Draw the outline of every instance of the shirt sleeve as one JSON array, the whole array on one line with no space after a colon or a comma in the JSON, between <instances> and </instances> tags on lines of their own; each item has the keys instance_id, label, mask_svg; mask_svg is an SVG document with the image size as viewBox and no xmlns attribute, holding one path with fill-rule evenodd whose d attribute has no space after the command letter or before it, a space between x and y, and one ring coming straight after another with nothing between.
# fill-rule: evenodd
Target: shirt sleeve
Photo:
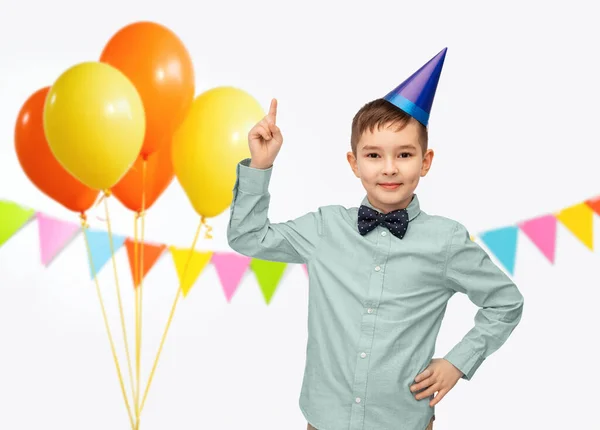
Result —
<instances>
[{"instance_id":1,"label":"shirt sleeve","mask_svg":"<svg viewBox=\"0 0 600 430\"><path fill-rule=\"evenodd\" d=\"M452 291L466 294L472 302L479 307L474 319L474 327L443 357L464 373L462 379L470 380L483 361L503 345L521 320L524 299L517 287L503 271L495 265L488 254L479 245L472 241L465 227L457 223L450 240L446 266L446 284Z\"/></svg>"},{"instance_id":2,"label":"shirt sleeve","mask_svg":"<svg viewBox=\"0 0 600 430\"><path fill-rule=\"evenodd\" d=\"M232 249L243 255L263 260L302 264L308 262L314 253L323 234L323 219L321 207L318 211L308 213L297 218L285 222L271 223L268 217L268 212L270 200L268 189L272 168L264 169L257 169L249 167L250 159L246 159L237 164L237 177L233 192L233 199L230 209L230 218L227 231L228 243Z\"/></svg>"}]
</instances>

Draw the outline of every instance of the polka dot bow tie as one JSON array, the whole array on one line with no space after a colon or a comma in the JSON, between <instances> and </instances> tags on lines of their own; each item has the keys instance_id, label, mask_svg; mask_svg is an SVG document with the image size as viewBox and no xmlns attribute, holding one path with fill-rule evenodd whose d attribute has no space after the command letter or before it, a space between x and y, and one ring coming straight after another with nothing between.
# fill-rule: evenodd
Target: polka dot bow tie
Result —
<instances>
[{"instance_id":1,"label":"polka dot bow tie","mask_svg":"<svg viewBox=\"0 0 600 430\"><path fill-rule=\"evenodd\" d=\"M365 205L361 205L358 212L358 229L360 234L364 235L376 228L377 225L385 226L392 234L401 239L403 238L408 227L408 213L406 209L401 209L390 212L386 214L383 214Z\"/></svg>"}]
</instances>

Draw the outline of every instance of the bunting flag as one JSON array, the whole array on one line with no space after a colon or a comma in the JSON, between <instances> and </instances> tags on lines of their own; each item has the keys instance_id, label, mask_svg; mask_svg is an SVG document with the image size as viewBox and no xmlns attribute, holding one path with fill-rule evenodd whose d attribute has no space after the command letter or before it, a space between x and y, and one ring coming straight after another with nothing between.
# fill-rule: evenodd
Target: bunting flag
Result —
<instances>
[{"instance_id":1,"label":"bunting flag","mask_svg":"<svg viewBox=\"0 0 600 430\"><path fill-rule=\"evenodd\" d=\"M585 203L581 203L564 209L558 213L557 218L569 230L585 245L591 250L593 250L593 210Z\"/></svg>"},{"instance_id":2,"label":"bunting flag","mask_svg":"<svg viewBox=\"0 0 600 430\"><path fill-rule=\"evenodd\" d=\"M211 259L213 252L201 252L189 249L183 249L174 247L170 247L171 254L176 268L180 284L184 297L187 295L195 283L200 274Z\"/></svg>"},{"instance_id":3,"label":"bunting flag","mask_svg":"<svg viewBox=\"0 0 600 430\"><path fill-rule=\"evenodd\" d=\"M253 259L249 265L254 272L263 295L267 304L269 304L277 288L279 282L288 264L284 263Z\"/></svg>"},{"instance_id":4,"label":"bunting flag","mask_svg":"<svg viewBox=\"0 0 600 430\"><path fill-rule=\"evenodd\" d=\"M0 201L0 247L15 234L34 217L35 211L31 209L25 208L13 202L5 201Z\"/></svg>"},{"instance_id":5,"label":"bunting flag","mask_svg":"<svg viewBox=\"0 0 600 430\"><path fill-rule=\"evenodd\" d=\"M134 288L138 286L169 248L184 297L188 294L199 276L209 263L215 267L224 294L228 302L232 300L245 274L251 269L254 273L266 303L270 303L283 277L287 264L250 258L233 252L193 252L184 278L184 272L191 250L160 243L144 243L143 272L140 277L136 275L134 238L113 234L113 245L115 254L124 244L127 252ZM589 250L593 250L594 236L594 215L600 216L600 195L549 214L541 215L512 224L471 235L471 240L481 239L487 250L509 274L514 275L519 245L519 233L523 233L551 264L555 264L558 225L562 225ZM82 231L78 223L66 222L10 201L0 201L0 247L4 244L31 220L38 220L39 253L43 265L48 266L59 256L61 251ZM92 279L101 271L112 256L108 233L100 229L88 229L85 236L89 242L92 259L89 269ZM302 269L308 277L308 267L302 263ZM137 258L141 258L140 246Z\"/></svg>"},{"instance_id":6,"label":"bunting flag","mask_svg":"<svg viewBox=\"0 0 600 430\"><path fill-rule=\"evenodd\" d=\"M252 259L249 257L232 252L230 252L213 254L211 261L215 268L223 289L227 301L230 302L237 289L244 274L245 274Z\"/></svg>"},{"instance_id":7,"label":"bunting flag","mask_svg":"<svg viewBox=\"0 0 600 430\"><path fill-rule=\"evenodd\" d=\"M600 196L586 200L586 204L598 215L600 215Z\"/></svg>"},{"instance_id":8,"label":"bunting flag","mask_svg":"<svg viewBox=\"0 0 600 430\"><path fill-rule=\"evenodd\" d=\"M86 229L85 232L89 245L91 256L91 261L89 266L91 278L94 279L104 266L113 256L113 252L116 253L123 245L127 237L113 234L112 239L113 248L111 251L110 235L104 230Z\"/></svg>"},{"instance_id":9,"label":"bunting flag","mask_svg":"<svg viewBox=\"0 0 600 430\"><path fill-rule=\"evenodd\" d=\"M529 238L549 261L550 263L554 264L555 250L555 245L557 225L557 219L552 215L544 215L530 220L519 223L520 228Z\"/></svg>"},{"instance_id":10,"label":"bunting flag","mask_svg":"<svg viewBox=\"0 0 600 430\"><path fill-rule=\"evenodd\" d=\"M514 269L518 235L518 227L514 226L509 226L484 232L480 237L486 246L497 258L504 267L508 270L510 274L514 274Z\"/></svg>"},{"instance_id":11,"label":"bunting flag","mask_svg":"<svg viewBox=\"0 0 600 430\"><path fill-rule=\"evenodd\" d=\"M48 266L61 250L66 247L69 242L80 232L81 228L79 224L63 221L43 214L38 212L36 216L38 223L38 227L40 246L40 255L43 266Z\"/></svg>"},{"instance_id":12,"label":"bunting flag","mask_svg":"<svg viewBox=\"0 0 600 430\"><path fill-rule=\"evenodd\" d=\"M150 270L158 260L166 248L166 245L162 244L153 244L137 242L131 238L127 238L125 241L134 287L134 288L139 286L142 279L144 279ZM136 245L137 247L137 263L136 260ZM139 278L140 270L142 271L141 278ZM143 260L143 265L141 264Z\"/></svg>"}]
</instances>

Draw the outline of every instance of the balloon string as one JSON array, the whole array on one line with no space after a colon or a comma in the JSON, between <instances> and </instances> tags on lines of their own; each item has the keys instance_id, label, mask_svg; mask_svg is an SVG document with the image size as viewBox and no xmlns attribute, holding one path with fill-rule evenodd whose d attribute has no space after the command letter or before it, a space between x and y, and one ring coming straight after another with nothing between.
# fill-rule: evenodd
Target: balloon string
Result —
<instances>
[{"instance_id":1,"label":"balloon string","mask_svg":"<svg viewBox=\"0 0 600 430\"><path fill-rule=\"evenodd\" d=\"M138 312L139 292L139 288L137 288L139 284L138 272L139 260L138 261L139 249L138 224L138 214L135 215L134 222L134 282L135 302L134 306L135 310L136 344L136 351L138 351L138 345L139 339L137 335L139 328ZM139 391L139 383L138 383L134 395L134 401L136 421L136 425L135 430L138 430L139 422L139 409L138 405ZM138 372L136 382L139 382L139 372Z\"/></svg>"},{"instance_id":2,"label":"balloon string","mask_svg":"<svg viewBox=\"0 0 600 430\"><path fill-rule=\"evenodd\" d=\"M139 309L138 313L137 352L137 360L136 364L137 378L137 387L136 391L137 395L136 402L136 411L137 417L136 430L139 430L140 422L140 414L141 410L140 405L140 379L141 357L142 333L142 320L143 292L144 256L145 220L146 198L146 192L145 192L147 176L147 159L144 157L142 165L142 205L140 214L137 216L141 217L141 237L140 241L141 245L140 258L140 269L138 278L139 282L139 287L135 290L139 290L138 309Z\"/></svg>"},{"instance_id":3,"label":"balloon string","mask_svg":"<svg viewBox=\"0 0 600 430\"><path fill-rule=\"evenodd\" d=\"M141 405L140 412L143 410L150 386L152 382L155 371L170 327L183 286L187 273L190 262L194 253L195 247L203 224L202 220L198 225L193 241L180 281L179 289L176 294L168 320L160 344L148 381L142 401Z\"/></svg>"},{"instance_id":4,"label":"balloon string","mask_svg":"<svg viewBox=\"0 0 600 430\"><path fill-rule=\"evenodd\" d=\"M96 275L96 270L94 266L90 245L86 231L89 227L86 216L83 212L80 217L82 228L84 232L85 243L89 262L92 271L94 275L94 279L97 293L101 308L106 331L109 339L110 346L117 372L122 393L125 403L132 429L135 429L135 426L124 383L119 363L117 356L113 339L110 329L102 296L99 285L98 279Z\"/></svg>"},{"instance_id":5,"label":"balloon string","mask_svg":"<svg viewBox=\"0 0 600 430\"><path fill-rule=\"evenodd\" d=\"M102 202L105 201L106 198L110 196L110 192L105 192L100 195L97 200L93 206L96 208L99 207ZM104 222L107 220L99 216L96 216L96 218L100 221Z\"/></svg>"},{"instance_id":6,"label":"balloon string","mask_svg":"<svg viewBox=\"0 0 600 430\"><path fill-rule=\"evenodd\" d=\"M107 190L105 192L104 206L105 208L105 214L107 225L113 270L115 279L115 283L119 307L126 354L128 364L132 395L135 393L135 388L133 378L133 374L130 355L124 315L119 284L117 268L114 249L113 237L107 201L111 191Z\"/></svg>"}]
</instances>

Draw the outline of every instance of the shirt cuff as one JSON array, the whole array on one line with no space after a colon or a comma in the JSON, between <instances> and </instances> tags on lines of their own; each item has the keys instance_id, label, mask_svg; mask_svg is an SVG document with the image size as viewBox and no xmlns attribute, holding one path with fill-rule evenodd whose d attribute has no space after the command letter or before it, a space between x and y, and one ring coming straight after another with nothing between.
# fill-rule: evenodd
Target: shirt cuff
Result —
<instances>
[{"instance_id":1,"label":"shirt cuff","mask_svg":"<svg viewBox=\"0 0 600 430\"><path fill-rule=\"evenodd\" d=\"M272 166L267 169L259 169L250 167L251 158L246 158L238 163L237 167L238 183L238 189L247 194L256 194L260 195L268 192L268 188L272 171Z\"/></svg>"},{"instance_id":2,"label":"shirt cuff","mask_svg":"<svg viewBox=\"0 0 600 430\"><path fill-rule=\"evenodd\" d=\"M463 343L458 343L453 349L448 352L444 358L451 363L463 373L461 379L470 380L485 359L476 351L470 348Z\"/></svg>"}]
</instances>

